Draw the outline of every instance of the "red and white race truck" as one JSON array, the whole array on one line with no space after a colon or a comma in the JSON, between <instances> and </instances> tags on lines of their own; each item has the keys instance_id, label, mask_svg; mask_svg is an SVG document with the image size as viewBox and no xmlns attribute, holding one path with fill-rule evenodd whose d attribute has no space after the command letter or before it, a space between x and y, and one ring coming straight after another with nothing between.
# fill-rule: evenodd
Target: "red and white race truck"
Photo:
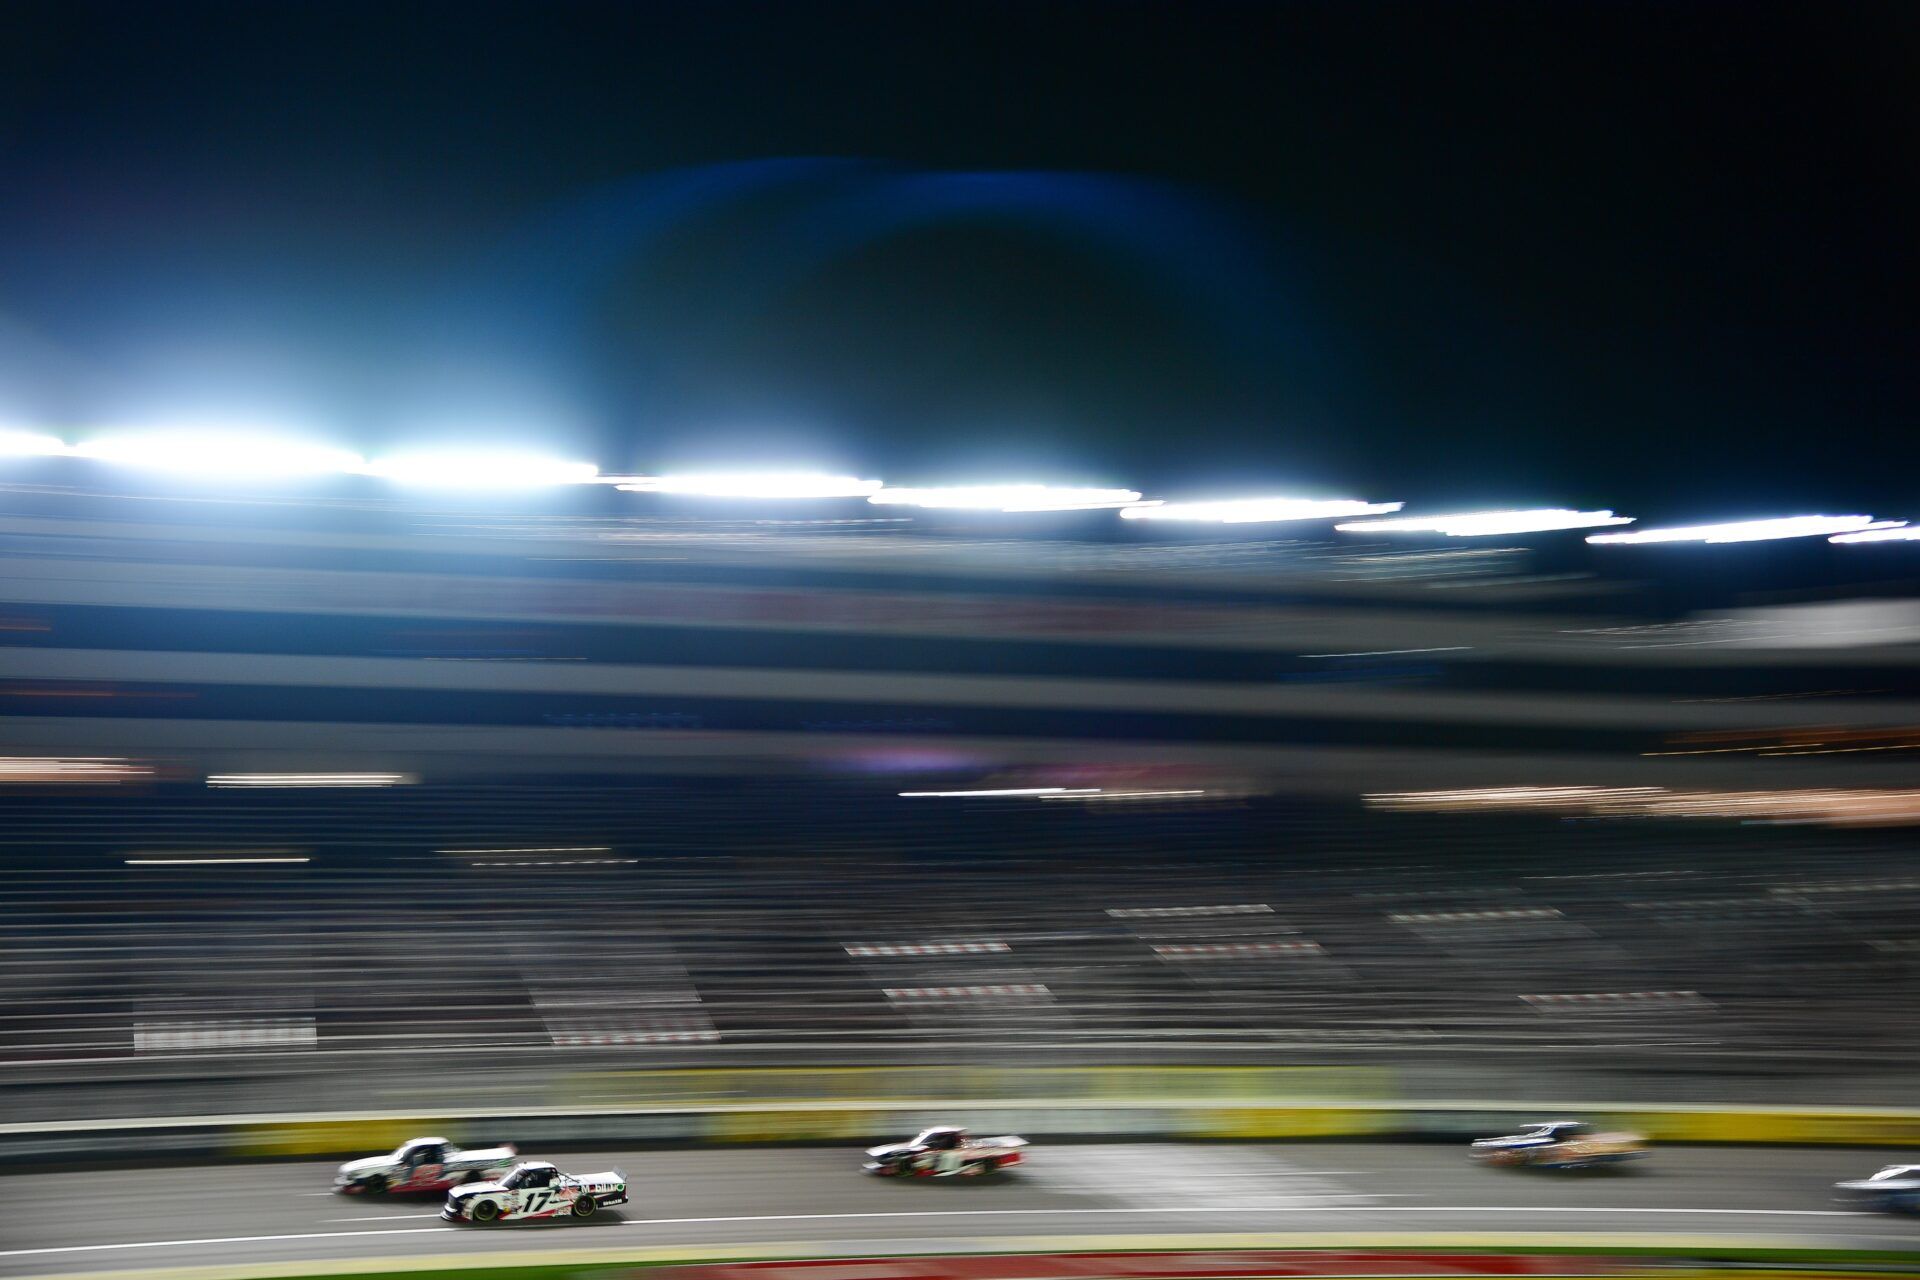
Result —
<instances>
[{"instance_id":1,"label":"red and white race truck","mask_svg":"<svg viewBox=\"0 0 1920 1280\"><path fill-rule=\"evenodd\" d=\"M1027 1139L1011 1136L972 1138L963 1127L939 1126L926 1129L910 1141L869 1148L863 1170L878 1176L919 1177L980 1176L1004 1171L1022 1163L1022 1149L1028 1146Z\"/></svg>"}]
</instances>

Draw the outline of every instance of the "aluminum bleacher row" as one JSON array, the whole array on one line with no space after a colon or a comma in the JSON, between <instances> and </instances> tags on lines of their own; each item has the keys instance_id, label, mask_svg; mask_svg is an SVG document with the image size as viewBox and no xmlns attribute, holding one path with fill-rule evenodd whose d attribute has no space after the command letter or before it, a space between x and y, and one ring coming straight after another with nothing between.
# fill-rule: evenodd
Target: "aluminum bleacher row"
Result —
<instances>
[{"instance_id":1,"label":"aluminum bleacher row","mask_svg":"<svg viewBox=\"0 0 1920 1280\"><path fill-rule=\"evenodd\" d=\"M1495 1079L1548 1096L1721 1096L1730 1089L1807 1101L1888 1101L1912 1085L1920 884L1899 832L1394 814L1272 797L1177 807L903 800L879 785L819 780L661 779L548 786L432 787L292 796L155 792L107 798L8 797L0 853L0 1079L17 1119L475 1100L538 1102L555 1072L695 1064L1236 1062L1386 1065L1417 1090L1469 1096ZM217 856L306 858L304 862L207 862Z\"/></svg>"}]
</instances>

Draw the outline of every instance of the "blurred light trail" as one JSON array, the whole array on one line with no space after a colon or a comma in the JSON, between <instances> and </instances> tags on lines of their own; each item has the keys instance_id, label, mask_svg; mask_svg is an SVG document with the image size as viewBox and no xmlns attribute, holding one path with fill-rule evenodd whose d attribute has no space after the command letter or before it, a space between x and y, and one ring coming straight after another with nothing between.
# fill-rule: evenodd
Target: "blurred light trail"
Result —
<instances>
[{"instance_id":1,"label":"blurred light trail","mask_svg":"<svg viewBox=\"0 0 1920 1280\"><path fill-rule=\"evenodd\" d=\"M1837 534L1897 527L1901 522L1879 521L1867 515L1828 516L1811 515L1785 517L1692 526L1646 529L1632 532L1589 535L1586 541L1595 544L1626 544L1680 542L1697 542L1718 544Z\"/></svg>"},{"instance_id":2,"label":"blurred light trail","mask_svg":"<svg viewBox=\"0 0 1920 1280\"><path fill-rule=\"evenodd\" d=\"M207 786L221 788L369 788L411 784L417 781L416 775L401 773L238 773L209 775Z\"/></svg>"},{"instance_id":3,"label":"blurred light trail","mask_svg":"<svg viewBox=\"0 0 1920 1280\"><path fill-rule=\"evenodd\" d=\"M1131 506L1142 501L1140 492L1124 489L1058 487L1039 484L1011 484L928 488L882 488L868 497L868 502L879 505L902 505L933 509L999 510L1005 512L1036 512L1103 509Z\"/></svg>"},{"instance_id":4,"label":"blurred light trail","mask_svg":"<svg viewBox=\"0 0 1920 1280\"><path fill-rule=\"evenodd\" d=\"M161 428L102 436L82 443L69 451L75 456L148 470L214 479L293 478L348 474L362 470L365 462L353 452L312 441L236 429Z\"/></svg>"},{"instance_id":5,"label":"blurred light trail","mask_svg":"<svg viewBox=\"0 0 1920 1280\"><path fill-rule=\"evenodd\" d=\"M1903 523L1895 524L1889 522L1880 527L1857 532L1837 534L1828 538L1829 542L1839 544L1868 543L1872 542L1920 540L1920 527Z\"/></svg>"},{"instance_id":6,"label":"blurred light trail","mask_svg":"<svg viewBox=\"0 0 1920 1280\"><path fill-rule=\"evenodd\" d=\"M1355 500L1320 500L1278 497L1193 502L1145 504L1126 508L1120 512L1122 519L1187 521L1221 523L1248 523L1319 520L1385 513L1399 510L1404 504L1399 502L1371 503Z\"/></svg>"},{"instance_id":7,"label":"blurred light trail","mask_svg":"<svg viewBox=\"0 0 1920 1280\"><path fill-rule=\"evenodd\" d=\"M153 768L121 758L0 757L0 784L69 784L82 783L115 784L128 779L151 777Z\"/></svg>"},{"instance_id":8,"label":"blurred light trail","mask_svg":"<svg viewBox=\"0 0 1920 1280\"><path fill-rule=\"evenodd\" d=\"M1159 790L1099 791L1095 793L1079 793L1071 792L1039 796L1043 802L1054 801L1078 802L1137 801L1143 800L1199 796L1208 794L1204 789L1171 789Z\"/></svg>"},{"instance_id":9,"label":"blurred light trail","mask_svg":"<svg viewBox=\"0 0 1920 1280\"><path fill-rule=\"evenodd\" d=\"M312 860L306 856L261 856L257 857L181 857L169 858L147 857L131 857L123 860L126 866L188 865L194 866L213 865L290 864L306 864Z\"/></svg>"},{"instance_id":10,"label":"blurred light trail","mask_svg":"<svg viewBox=\"0 0 1920 1280\"><path fill-rule=\"evenodd\" d=\"M1909 825L1920 823L1920 790L1850 789L1810 789L1763 791L1679 791L1661 787L1521 786L1511 787L1368 794L1364 799L1370 808L1399 811L1455 812L1532 810L1617 818L1730 818L1781 825Z\"/></svg>"},{"instance_id":11,"label":"blurred light trail","mask_svg":"<svg viewBox=\"0 0 1920 1280\"><path fill-rule=\"evenodd\" d=\"M404 485L478 489L520 489L596 482L600 478L597 465L532 454L504 451L443 450L397 454L374 460L364 468L364 473Z\"/></svg>"},{"instance_id":12,"label":"blurred light trail","mask_svg":"<svg viewBox=\"0 0 1920 1280\"><path fill-rule=\"evenodd\" d=\"M896 793L903 798L1003 797L1036 796L1071 794L1088 794L1098 792L1100 788L1039 787L1035 788L1017 788L941 791L921 791Z\"/></svg>"},{"instance_id":13,"label":"blurred light trail","mask_svg":"<svg viewBox=\"0 0 1920 1280\"><path fill-rule=\"evenodd\" d=\"M1452 537L1492 536L1621 525L1633 522L1633 518L1615 515L1611 510L1582 511L1563 509L1530 509L1457 513L1445 515L1362 521L1337 524L1335 530L1345 532L1430 532Z\"/></svg>"},{"instance_id":14,"label":"blurred light trail","mask_svg":"<svg viewBox=\"0 0 1920 1280\"><path fill-rule=\"evenodd\" d=\"M725 498L779 500L866 497L883 490L883 482L848 476L811 473L703 473L674 476L650 477L631 477L616 485L622 491Z\"/></svg>"},{"instance_id":15,"label":"blurred light trail","mask_svg":"<svg viewBox=\"0 0 1920 1280\"><path fill-rule=\"evenodd\" d=\"M0 428L0 458L10 458L58 456L71 452L68 446L59 438L49 434L14 428Z\"/></svg>"}]
</instances>

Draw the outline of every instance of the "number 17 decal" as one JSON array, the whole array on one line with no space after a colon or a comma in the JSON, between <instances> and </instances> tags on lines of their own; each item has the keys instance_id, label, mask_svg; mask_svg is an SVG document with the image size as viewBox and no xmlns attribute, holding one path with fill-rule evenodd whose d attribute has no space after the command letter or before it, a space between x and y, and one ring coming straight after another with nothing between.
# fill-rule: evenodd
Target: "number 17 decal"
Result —
<instances>
[{"instance_id":1,"label":"number 17 decal","mask_svg":"<svg viewBox=\"0 0 1920 1280\"><path fill-rule=\"evenodd\" d=\"M537 1213L544 1209L553 1198L553 1193L549 1190L538 1190L529 1193L527 1201L522 1210L528 1213Z\"/></svg>"}]
</instances>

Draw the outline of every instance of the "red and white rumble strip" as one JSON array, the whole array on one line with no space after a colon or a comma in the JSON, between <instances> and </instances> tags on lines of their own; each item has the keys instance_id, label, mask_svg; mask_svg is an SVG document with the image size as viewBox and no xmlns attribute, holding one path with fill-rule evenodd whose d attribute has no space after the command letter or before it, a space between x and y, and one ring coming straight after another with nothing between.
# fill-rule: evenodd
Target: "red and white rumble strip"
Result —
<instances>
[{"instance_id":1,"label":"red and white rumble strip","mask_svg":"<svg viewBox=\"0 0 1920 1280\"><path fill-rule=\"evenodd\" d=\"M1598 1006L1665 1006L1696 1011L1715 1008L1714 1004L1696 991L1636 991L1628 992L1522 995L1520 999L1532 1006L1548 1011L1561 1011Z\"/></svg>"},{"instance_id":2,"label":"red and white rumble strip","mask_svg":"<svg viewBox=\"0 0 1920 1280\"><path fill-rule=\"evenodd\" d=\"M1391 922L1404 924L1469 923L1526 920L1540 920L1562 918L1564 913L1554 908L1529 908L1426 913L1395 913L1388 916Z\"/></svg>"},{"instance_id":3,"label":"red and white rumble strip","mask_svg":"<svg viewBox=\"0 0 1920 1280\"><path fill-rule=\"evenodd\" d=\"M1156 954L1169 959L1232 959L1253 956L1301 956L1326 954L1320 944L1310 941L1260 942L1205 944L1174 944L1156 945L1152 948Z\"/></svg>"}]
</instances>

